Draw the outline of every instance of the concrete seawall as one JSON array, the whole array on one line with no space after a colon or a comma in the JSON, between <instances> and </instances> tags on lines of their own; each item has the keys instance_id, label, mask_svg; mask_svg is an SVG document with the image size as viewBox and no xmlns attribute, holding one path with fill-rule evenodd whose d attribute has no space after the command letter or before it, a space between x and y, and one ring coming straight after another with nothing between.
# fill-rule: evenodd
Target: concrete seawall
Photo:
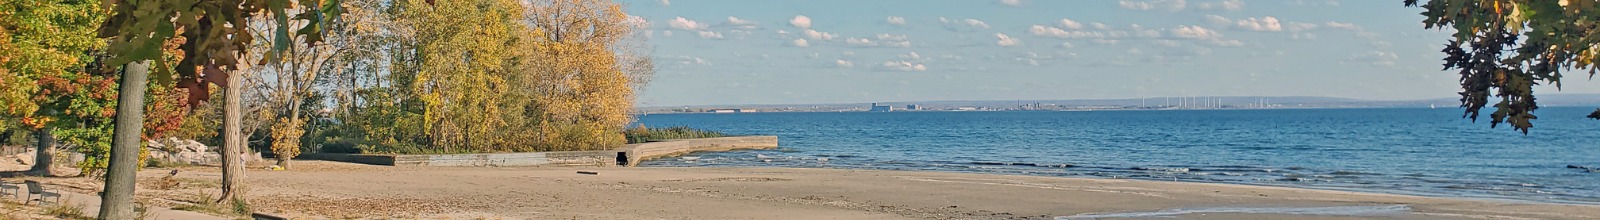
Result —
<instances>
[{"instance_id":1,"label":"concrete seawall","mask_svg":"<svg viewBox=\"0 0 1600 220\"><path fill-rule=\"evenodd\" d=\"M658 158L676 156L696 152L722 151L752 149L768 149L778 147L778 138L774 136L742 136L736 137L689 139L661 141L629 145L617 150L625 160L619 160L619 165L634 166L643 161Z\"/></svg>"},{"instance_id":2,"label":"concrete seawall","mask_svg":"<svg viewBox=\"0 0 1600 220\"><path fill-rule=\"evenodd\" d=\"M549 152L514 153L460 154L404 155L314 153L300 155L297 159L334 161L389 166L576 166L635 166L642 161L657 158L675 156L695 152L736 150L743 149L766 149L778 147L777 136L742 136L732 137L672 140L628 145L615 150L601 151L571 151Z\"/></svg>"},{"instance_id":3,"label":"concrete seawall","mask_svg":"<svg viewBox=\"0 0 1600 220\"><path fill-rule=\"evenodd\" d=\"M403 155L348 154L318 153L300 155L297 159L335 161L375 165L396 166L538 166L547 165L570 166L612 166L617 164L615 151L568 151L566 152L506 153L472 154Z\"/></svg>"}]
</instances>

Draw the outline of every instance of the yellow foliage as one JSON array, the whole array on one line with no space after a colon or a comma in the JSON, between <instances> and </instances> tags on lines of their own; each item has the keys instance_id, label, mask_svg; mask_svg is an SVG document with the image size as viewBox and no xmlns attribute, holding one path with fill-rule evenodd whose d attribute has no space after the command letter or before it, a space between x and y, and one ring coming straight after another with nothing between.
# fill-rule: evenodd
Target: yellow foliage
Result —
<instances>
[{"instance_id":1,"label":"yellow foliage","mask_svg":"<svg viewBox=\"0 0 1600 220\"><path fill-rule=\"evenodd\" d=\"M304 120L297 118L281 118L271 128L271 136L273 141L271 145L271 149L276 156L281 160L286 160L300 155L300 138L304 133Z\"/></svg>"}]
</instances>

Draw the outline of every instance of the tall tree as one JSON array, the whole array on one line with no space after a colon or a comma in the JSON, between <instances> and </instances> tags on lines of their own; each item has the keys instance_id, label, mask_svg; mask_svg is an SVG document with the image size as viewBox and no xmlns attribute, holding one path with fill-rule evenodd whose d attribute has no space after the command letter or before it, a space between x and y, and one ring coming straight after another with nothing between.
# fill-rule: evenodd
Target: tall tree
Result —
<instances>
[{"instance_id":1,"label":"tall tree","mask_svg":"<svg viewBox=\"0 0 1600 220\"><path fill-rule=\"evenodd\" d=\"M442 1L430 6L422 0L413 0L401 3L401 20L415 31L416 47L412 48L417 57L411 65L416 65L415 82L410 84L410 92L418 96L426 112L423 126L430 139L428 145L444 151L462 151L483 150L494 143L504 143L494 133L505 124L493 116L503 114L501 108L503 87L509 86L503 77L513 74L513 67L523 51L515 49L525 29L520 22L521 3L509 0Z\"/></svg>"},{"instance_id":2,"label":"tall tree","mask_svg":"<svg viewBox=\"0 0 1600 220\"><path fill-rule=\"evenodd\" d=\"M555 150L582 150L607 148L623 144L622 129L630 121L634 90L645 81L635 79L647 79L654 69L640 44L630 44L630 39L637 40L634 29L641 28L642 22L626 14L618 3L607 0L539 0L532 2L528 15L534 29L533 47L534 55L530 56L532 83L521 84L534 86L535 101L533 106L538 110L543 142Z\"/></svg>"},{"instance_id":3,"label":"tall tree","mask_svg":"<svg viewBox=\"0 0 1600 220\"><path fill-rule=\"evenodd\" d=\"M0 92L0 117L13 118L32 128L37 136L35 163L28 173L47 176L57 175L52 170L56 139L54 134L57 127L80 127L84 123L95 123L95 118L111 116L110 100L115 94L110 88L113 83L109 77L87 73L86 68L93 59L92 52L104 48L104 43L94 37L94 29L107 16L96 1L88 1L0 0L0 87L8 88Z\"/></svg>"},{"instance_id":4,"label":"tall tree","mask_svg":"<svg viewBox=\"0 0 1600 220\"><path fill-rule=\"evenodd\" d=\"M1600 62L1600 23L1600 4L1592 0L1431 0L1421 5L1424 28L1454 29L1454 37L1445 43L1444 70L1459 70L1462 107L1466 108L1463 117L1477 119L1482 109L1488 105L1491 95L1498 98L1494 105L1495 111L1490 113L1491 127L1505 123L1526 134L1536 118L1534 112L1538 107L1533 90L1535 85L1550 84L1560 88L1564 71L1587 71L1591 79L1596 73L1595 65ZM1418 0L1404 0L1407 7L1418 7ZM1600 120L1600 108L1588 117Z\"/></svg>"},{"instance_id":5,"label":"tall tree","mask_svg":"<svg viewBox=\"0 0 1600 220\"><path fill-rule=\"evenodd\" d=\"M188 90L191 102L203 101L208 97L209 83L227 87L229 73L223 69L236 70L239 62L237 54L247 54L252 36L243 30L255 13L266 12L279 23L279 30L275 31L272 58L291 42L287 11L303 12L293 18L312 23L292 33L305 36L306 43L313 44L320 40L321 27L316 24L326 19L336 19L342 9L337 0L300 0L293 2L286 0L230 0L208 1L176 0L133 1L123 2L111 0L105 4L115 12L100 28L100 37L110 38L108 66L123 66L121 90L118 95L122 105L118 106L117 123L104 195L99 215L101 219L133 219L132 200L136 158L139 147L138 136L142 128L144 83L150 75L157 80L177 80L177 86ZM159 45L176 35L182 29L187 42L181 47L186 55L173 72L158 66L156 74L147 74L147 61L159 58Z\"/></svg>"}]
</instances>

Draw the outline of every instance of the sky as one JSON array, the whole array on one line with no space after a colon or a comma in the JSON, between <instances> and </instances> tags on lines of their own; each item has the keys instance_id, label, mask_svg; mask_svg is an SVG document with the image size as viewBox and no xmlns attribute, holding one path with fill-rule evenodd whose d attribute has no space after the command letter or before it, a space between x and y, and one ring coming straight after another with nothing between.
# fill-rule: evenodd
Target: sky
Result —
<instances>
[{"instance_id":1,"label":"sky","mask_svg":"<svg viewBox=\"0 0 1600 220\"><path fill-rule=\"evenodd\" d=\"M1027 100L1106 99L1178 96L1323 96L1379 100L1399 100L1455 97L1459 89L1456 72L1442 70L1442 46L1454 31L1423 29L1421 9L1404 7L1401 0L1092 0L626 0L624 10L649 24L644 33L656 59L658 72L636 101L642 106L851 103L953 100ZM1581 74L1573 74L1559 93L1600 93L1600 82L1584 80ZM1557 92L1555 87L1537 87L1543 95Z\"/></svg>"}]
</instances>

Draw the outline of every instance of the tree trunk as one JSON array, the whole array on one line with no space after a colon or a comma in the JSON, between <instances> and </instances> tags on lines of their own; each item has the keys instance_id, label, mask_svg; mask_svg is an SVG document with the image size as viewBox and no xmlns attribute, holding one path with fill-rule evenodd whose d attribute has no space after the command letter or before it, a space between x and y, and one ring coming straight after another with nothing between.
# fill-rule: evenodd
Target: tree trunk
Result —
<instances>
[{"instance_id":1,"label":"tree trunk","mask_svg":"<svg viewBox=\"0 0 1600 220\"><path fill-rule=\"evenodd\" d=\"M107 175L98 216L102 219L134 219L134 197L137 163L139 159L140 144L144 117L144 98L147 86L148 70L148 61L140 61L125 65L119 86L118 104L112 143L107 171Z\"/></svg>"},{"instance_id":2,"label":"tree trunk","mask_svg":"<svg viewBox=\"0 0 1600 220\"><path fill-rule=\"evenodd\" d=\"M291 159L290 158L286 158L280 155L279 155L277 159L277 161L276 165L280 167L285 170L288 170L290 167L290 163Z\"/></svg>"},{"instance_id":3,"label":"tree trunk","mask_svg":"<svg viewBox=\"0 0 1600 220\"><path fill-rule=\"evenodd\" d=\"M215 202L221 204L243 196L240 188L242 188L241 181L244 165L240 155L245 141L241 126L243 109L241 107L244 70L235 70L227 79L229 85L225 88L224 125L224 141L223 148L219 152L222 158L221 162L223 171L222 178L222 196Z\"/></svg>"},{"instance_id":4,"label":"tree trunk","mask_svg":"<svg viewBox=\"0 0 1600 220\"><path fill-rule=\"evenodd\" d=\"M48 125L38 130L38 138L36 153L34 163L31 169L27 173L28 175L39 176L56 176L52 169L55 150L56 141L51 132L54 129Z\"/></svg>"}]
</instances>

